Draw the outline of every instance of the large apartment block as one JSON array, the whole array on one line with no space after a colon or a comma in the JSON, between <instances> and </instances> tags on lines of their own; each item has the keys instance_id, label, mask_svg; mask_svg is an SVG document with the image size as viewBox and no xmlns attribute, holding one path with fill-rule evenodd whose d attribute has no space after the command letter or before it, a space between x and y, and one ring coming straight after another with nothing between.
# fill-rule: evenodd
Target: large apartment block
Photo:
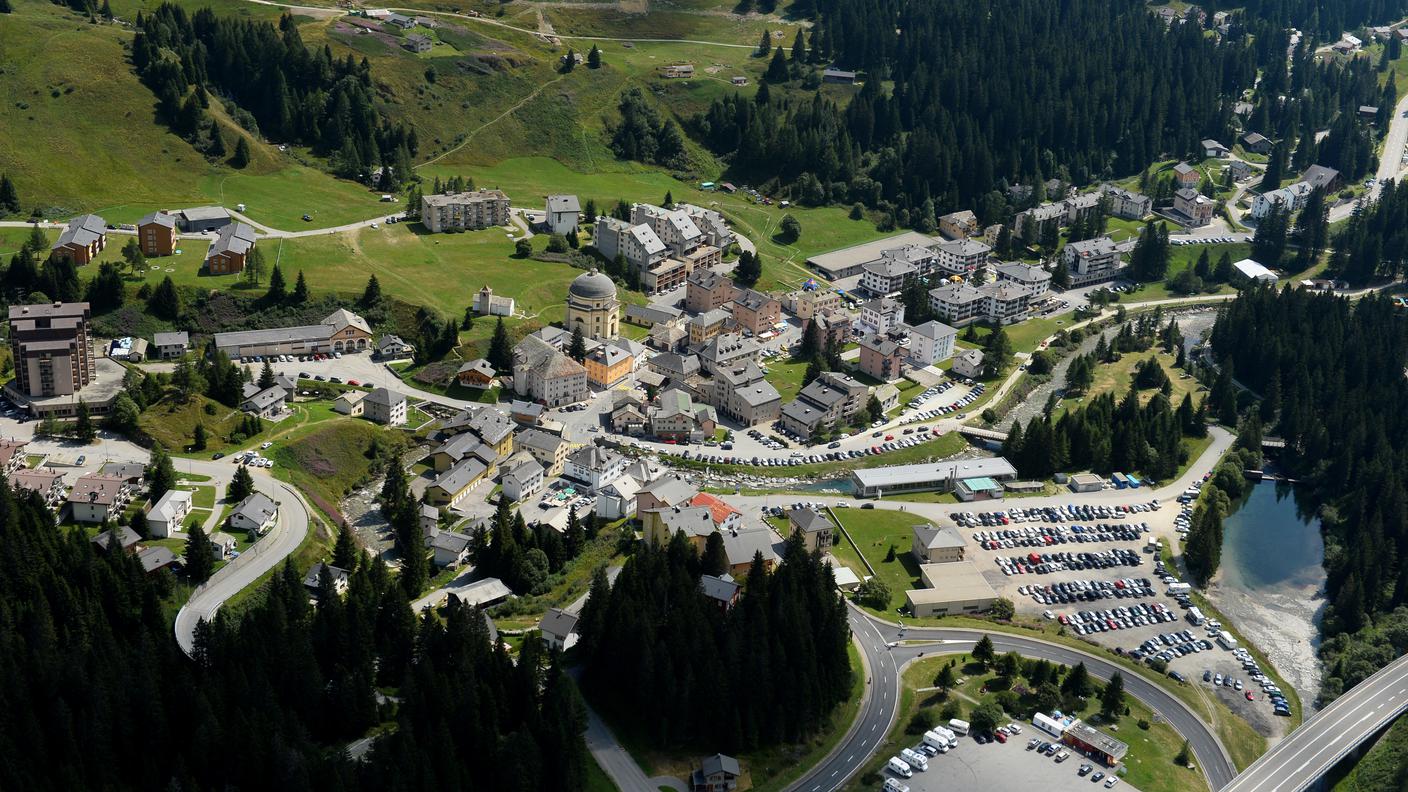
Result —
<instances>
[{"instance_id":1,"label":"large apartment block","mask_svg":"<svg viewBox=\"0 0 1408 792\"><path fill-rule=\"evenodd\" d=\"M507 195L499 189L422 196L421 211L421 222L429 231L438 232L457 230L478 230L507 224L509 220L510 201Z\"/></svg>"},{"instance_id":2,"label":"large apartment block","mask_svg":"<svg viewBox=\"0 0 1408 792\"><path fill-rule=\"evenodd\" d=\"M15 386L20 392L35 397L74 394L90 383L95 375L93 352L87 324L91 315L88 302L70 303L57 302L52 304L11 306L9 310L9 334L16 375Z\"/></svg>"},{"instance_id":3,"label":"large apartment block","mask_svg":"<svg viewBox=\"0 0 1408 792\"><path fill-rule=\"evenodd\" d=\"M1063 261L1067 268L1072 286L1081 286L1092 283L1113 280L1116 276L1121 261L1115 243L1107 236L1068 244L1062 251Z\"/></svg>"}]
</instances>

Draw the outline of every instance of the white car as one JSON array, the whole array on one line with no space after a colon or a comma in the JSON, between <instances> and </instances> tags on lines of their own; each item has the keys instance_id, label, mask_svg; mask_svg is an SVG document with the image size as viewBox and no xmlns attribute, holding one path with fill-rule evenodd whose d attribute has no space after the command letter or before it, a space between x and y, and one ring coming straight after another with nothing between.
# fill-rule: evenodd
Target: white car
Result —
<instances>
[{"instance_id":1,"label":"white car","mask_svg":"<svg viewBox=\"0 0 1408 792\"><path fill-rule=\"evenodd\" d=\"M272 441L265 441L260 446L261 450L267 450L273 445Z\"/></svg>"}]
</instances>

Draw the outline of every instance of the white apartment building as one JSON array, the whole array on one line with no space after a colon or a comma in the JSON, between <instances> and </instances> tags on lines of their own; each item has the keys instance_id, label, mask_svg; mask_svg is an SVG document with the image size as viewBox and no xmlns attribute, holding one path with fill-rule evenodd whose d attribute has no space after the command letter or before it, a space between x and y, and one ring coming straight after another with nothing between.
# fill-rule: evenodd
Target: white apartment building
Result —
<instances>
[{"instance_id":1,"label":"white apartment building","mask_svg":"<svg viewBox=\"0 0 1408 792\"><path fill-rule=\"evenodd\" d=\"M1062 254L1064 263L1067 268L1072 286L1078 286L1105 281L1112 280L1116 277L1120 263L1120 257L1115 244L1107 235L1098 238L1071 243L1064 248Z\"/></svg>"},{"instance_id":2,"label":"white apartment building","mask_svg":"<svg viewBox=\"0 0 1408 792\"><path fill-rule=\"evenodd\" d=\"M937 242L935 249L937 255L936 264L939 269L951 274L966 276L976 270L987 258L992 250L987 244L970 239Z\"/></svg>"},{"instance_id":3,"label":"white apartment building","mask_svg":"<svg viewBox=\"0 0 1408 792\"><path fill-rule=\"evenodd\" d=\"M423 195L421 205L421 222L429 230L436 233L453 230L476 230L508 224L509 220L510 201L507 195L499 190L477 190L463 193Z\"/></svg>"},{"instance_id":4,"label":"white apartment building","mask_svg":"<svg viewBox=\"0 0 1408 792\"><path fill-rule=\"evenodd\" d=\"M1024 287L1030 292L1029 299L1035 302L1045 297L1050 292L1051 273L1036 265L1028 265L1014 262L1001 265L995 268L998 283L1010 283Z\"/></svg>"},{"instance_id":5,"label":"white apartment building","mask_svg":"<svg viewBox=\"0 0 1408 792\"><path fill-rule=\"evenodd\" d=\"M947 359L953 355L957 333L954 328L936 321L930 321L912 328L909 333L910 343L908 349L910 358L922 366L929 366Z\"/></svg>"},{"instance_id":6,"label":"white apartment building","mask_svg":"<svg viewBox=\"0 0 1408 792\"><path fill-rule=\"evenodd\" d=\"M878 334L887 334L904 320L904 304L892 297L880 297L864 303L861 307L861 323L867 327L870 332Z\"/></svg>"},{"instance_id":7,"label":"white apartment building","mask_svg":"<svg viewBox=\"0 0 1408 792\"><path fill-rule=\"evenodd\" d=\"M914 266L900 259L883 257L878 260L866 263L862 268L861 287L873 295L883 297L896 295L901 292L909 281L918 276L918 271Z\"/></svg>"}]
</instances>

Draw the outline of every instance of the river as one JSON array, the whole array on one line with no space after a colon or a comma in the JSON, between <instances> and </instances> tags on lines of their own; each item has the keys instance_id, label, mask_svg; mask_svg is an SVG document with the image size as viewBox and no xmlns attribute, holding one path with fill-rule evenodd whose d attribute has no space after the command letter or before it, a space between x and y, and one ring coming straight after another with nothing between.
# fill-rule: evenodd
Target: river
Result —
<instances>
[{"instance_id":1,"label":"river","mask_svg":"<svg viewBox=\"0 0 1408 792\"><path fill-rule=\"evenodd\" d=\"M1292 485L1267 481L1255 484L1225 521L1221 570L1207 592L1209 597L1244 635L1255 636L1255 642L1306 703L1314 702L1321 682L1321 668L1316 654L1319 643L1319 622L1325 602L1324 546L1318 519L1306 505L1298 504Z\"/></svg>"}]
</instances>

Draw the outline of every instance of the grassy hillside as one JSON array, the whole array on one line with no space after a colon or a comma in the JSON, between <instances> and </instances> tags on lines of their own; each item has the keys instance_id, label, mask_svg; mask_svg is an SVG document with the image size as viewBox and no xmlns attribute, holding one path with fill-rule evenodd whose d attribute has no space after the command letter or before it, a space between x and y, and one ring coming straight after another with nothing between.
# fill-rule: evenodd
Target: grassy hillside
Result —
<instances>
[{"instance_id":1,"label":"grassy hillside","mask_svg":"<svg viewBox=\"0 0 1408 792\"><path fill-rule=\"evenodd\" d=\"M400 443L398 435L367 421L348 418L327 421L309 432L287 443L279 442L267 453L287 475L289 481L301 490L312 493L335 505L354 487L367 478L373 461L366 454L374 436L380 436L383 442L394 444Z\"/></svg>"},{"instance_id":2,"label":"grassy hillside","mask_svg":"<svg viewBox=\"0 0 1408 792\"><path fill-rule=\"evenodd\" d=\"M40 0L13 0L14 10L0 27L0 104L0 170L15 179L25 209L38 208L48 217L65 218L82 211L97 211L111 222L131 222L151 210L209 203L247 204L250 217L278 227L297 227L304 212L330 224L362 220L382 212L375 195L361 186L339 180L299 163L300 153L263 145L228 121L217 102L212 102L211 114L220 121L231 151L237 134L252 142L252 163L242 171L211 162L155 120L153 94L138 81L125 57L131 29L117 24L92 24L60 7ZM260 7L231 3L231 10Z\"/></svg>"},{"instance_id":3,"label":"grassy hillside","mask_svg":"<svg viewBox=\"0 0 1408 792\"><path fill-rule=\"evenodd\" d=\"M224 448L230 435L237 430L244 414L206 397L198 395L183 403L173 397L168 397L148 408L139 418L139 425L144 432L169 450L178 452L185 451L193 441L195 427L198 423L204 425L208 433L208 450L212 452Z\"/></svg>"}]
</instances>

